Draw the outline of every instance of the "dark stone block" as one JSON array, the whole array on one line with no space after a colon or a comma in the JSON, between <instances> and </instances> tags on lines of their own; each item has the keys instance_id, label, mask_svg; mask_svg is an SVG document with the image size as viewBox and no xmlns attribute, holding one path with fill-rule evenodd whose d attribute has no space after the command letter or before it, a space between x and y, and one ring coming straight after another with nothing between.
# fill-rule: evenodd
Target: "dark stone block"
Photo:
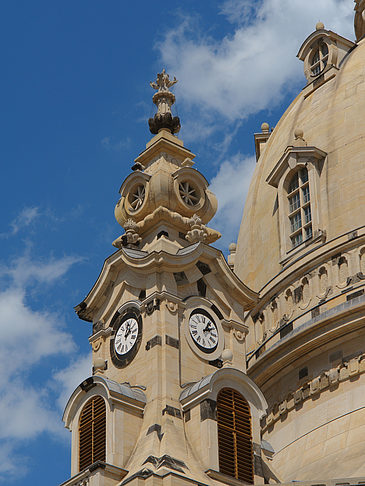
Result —
<instances>
[{"instance_id":1,"label":"dark stone block","mask_svg":"<svg viewBox=\"0 0 365 486\"><path fill-rule=\"evenodd\" d=\"M205 275L211 272L211 270L208 264L204 263L200 261L199 260L196 264L197 267L203 275Z\"/></svg>"},{"instance_id":2,"label":"dark stone block","mask_svg":"<svg viewBox=\"0 0 365 486\"><path fill-rule=\"evenodd\" d=\"M293 329L293 323L291 322L287 324L281 329L280 330L280 336L281 340L283 338L290 333Z\"/></svg>"},{"instance_id":3,"label":"dark stone block","mask_svg":"<svg viewBox=\"0 0 365 486\"><path fill-rule=\"evenodd\" d=\"M200 403L200 420L203 421L207 419L217 420L216 415L216 401L210 399L206 399Z\"/></svg>"},{"instance_id":4,"label":"dark stone block","mask_svg":"<svg viewBox=\"0 0 365 486\"><path fill-rule=\"evenodd\" d=\"M203 278L202 278L197 281L197 289L200 297L206 297L206 289L207 287L205 283Z\"/></svg>"},{"instance_id":5,"label":"dark stone block","mask_svg":"<svg viewBox=\"0 0 365 486\"><path fill-rule=\"evenodd\" d=\"M162 339L160 335L156 335L146 343L146 349L147 351L151 349L155 346L158 345L162 345Z\"/></svg>"},{"instance_id":6,"label":"dark stone block","mask_svg":"<svg viewBox=\"0 0 365 486\"><path fill-rule=\"evenodd\" d=\"M179 340L167 335L165 336L166 344L177 349L179 349Z\"/></svg>"},{"instance_id":7,"label":"dark stone block","mask_svg":"<svg viewBox=\"0 0 365 486\"><path fill-rule=\"evenodd\" d=\"M218 318L222 320L223 318L223 316L219 309L213 304L212 304L211 308L213 312L217 315Z\"/></svg>"},{"instance_id":8,"label":"dark stone block","mask_svg":"<svg viewBox=\"0 0 365 486\"><path fill-rule=\"evenodd\" d=\"M346 296L346 300L349 301L355 298L359 297L364 294L364 289L361 289L353 293Z\"/></svg>"},{"instance_id":9,"label":"dark stone block","mask_svg":"<svg viewBox=\"0 0 365 486\"><path fill-rule=\"evenodd\" d=\"M171 416L177 417L178 418L182 418L182 414L180 410L174 407L167 405L166 406L162 411L162 415L166 414L165 413Z\"/></svg>"}]
</instances>

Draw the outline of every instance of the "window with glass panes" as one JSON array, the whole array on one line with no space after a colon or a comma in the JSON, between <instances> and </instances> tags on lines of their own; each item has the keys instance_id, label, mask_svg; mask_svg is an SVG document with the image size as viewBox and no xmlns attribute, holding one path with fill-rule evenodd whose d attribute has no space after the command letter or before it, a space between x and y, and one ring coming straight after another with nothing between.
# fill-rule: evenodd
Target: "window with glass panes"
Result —
<instances>
[{"instance_id":1,"label":"window with glass panes","mask_svg":"<svg viewBox=\"0 0 365 486\"><path fill-rule=\"evenodd\" d=\"M289 218L290 224L290 239L293 248L299 245L304 241L312 237L312 218L310 200L310 193L308 176L308 172L306 168L302 168L294 174L289 184L288 191Z\"/></svg>"},{"instance_id":2,"label":"window with glass panes","mask_svg":"<svg viewBox=\"0 0 365 486\"><path fill-rule=\"evenodd\" d=\"M328 46L325 42L321 41L320 41L317 48L315 50L312 59L311 63L311 67L312 75L315 76L319 75L324 69L327 66L329 54Z\"/></svg>"}]
</instances>

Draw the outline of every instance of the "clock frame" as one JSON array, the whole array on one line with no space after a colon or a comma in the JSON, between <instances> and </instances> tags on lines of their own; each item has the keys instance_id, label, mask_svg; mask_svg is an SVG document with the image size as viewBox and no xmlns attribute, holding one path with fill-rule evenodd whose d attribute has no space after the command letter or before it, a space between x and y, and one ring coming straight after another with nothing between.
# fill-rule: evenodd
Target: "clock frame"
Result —
<instances>
[{"instance_id":1,"label":"clock frame","mask_svg":"<svg viewBox=\"0 0 365 486\"><path fill-rule=\"evenodd\" d=\"M222 315L219 316L215 306L205 299L194 296L189 299L188 305L185 311L183 319L183 331L186 340L191 350L200 358L209 362L219 359L224 348L224 331L221 323ZM197 314L201 314L209 318L214 324L217 331L217 337L218 337L216 346L212 349L208 349L195 341L191 335L189 323L192 316Z\"/></svg>"},{"instance_id":2,"label":"clock frame","mask_svg":"<svg viewBox=\"0 0 365 486\"><path fill-rule=\"evenodd\" d=\"M139 312L134 309L128 309L121 315L118 311L112 320L110 326L113 329L110 341L110 353L111 359L114 365L118 368L123 368L129 364L133 360L137 353L139 349L141 343L142 337L142 318ZM118 332L123 324L130 319L134 319L137 323L138 328L137 332L137 336L131 348L125 353L118 353L116 344L116 340Z\"/></svg>"},{"instance_id":3,"label":"clock frame","mask_svg":"<svg viewBox=\"0 0 365 486\"><path fill-rule=\"evenodd\" d=\"M208 312L201 308L197 308L191 312L188 323L190 335L195 345L203 352L209 354L213 353L216 350L219 343L219 337L217 325L213 317Z\"/></svg>"}]
</instances>

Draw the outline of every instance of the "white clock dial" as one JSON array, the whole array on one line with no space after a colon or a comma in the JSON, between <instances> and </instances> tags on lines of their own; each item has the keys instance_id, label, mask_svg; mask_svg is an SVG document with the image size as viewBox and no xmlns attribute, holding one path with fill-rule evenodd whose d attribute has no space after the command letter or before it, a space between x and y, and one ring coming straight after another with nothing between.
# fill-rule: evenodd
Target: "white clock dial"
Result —
<instances>
[{"instance_id":1,"label":"white clock dial","mask_svg":"<svg viewBox=\"0 0 365 486\"><path fill-rule=\"evenodd\" d=\"M114 347L117 354L121 356L129 352L137 341L138 333L138 321L134 318L128 318L121 324L117 331L114 342Z\"/></svg>"},{"instance_id":2,"label":"white clock dial","mask_svg":"<svg viewBox=\"0 0 365 486\"><path fill-rule=\"evenodd\" d=\"M217 328L212 318L205 314L196 312L197 313L192 314L189 321L189 331L192 338L196 345L200 348L207 352L211 352L215 350L218 344L219 337Z\"/></svg>"}]
</instances>

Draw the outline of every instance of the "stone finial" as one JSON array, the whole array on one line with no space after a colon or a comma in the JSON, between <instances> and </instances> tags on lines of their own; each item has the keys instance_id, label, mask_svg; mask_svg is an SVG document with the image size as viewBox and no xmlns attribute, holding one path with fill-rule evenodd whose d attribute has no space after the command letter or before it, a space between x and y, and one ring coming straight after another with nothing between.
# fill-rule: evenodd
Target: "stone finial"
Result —
<instances>
[{"instance_id":1,"label":"stone finial","mask_svg":"<svg viewBox=\"0 0 365 486\"><path fill-rule=\"evenodd\" d=\"M265 123L262 123L261 127L262 133L266 134L269 133L270 129L270 127L268 123L267 122L263 122Z\"/></svg>"},{"instance_id":2,"label":"stone finial","mask_svg":"<svg viewBox=\"0 0 365 486\"><path fill-rule=\"evenodd\" d=\"M94 360L94 370L103 373L103 372L106 368L106 362L103 358L99 357Z\"/></svg>"},{"instance_id":3,"label":"stone finial","mask_svg":"<svg viewBox=\"0 0 365 486\"><path fill-rule=\"evenodd\" d=\"M157 78L156 82L150 82L150 86L154 89L160 92L165 91L163 92L169 91L170 86L171 87L178 82L175 76L173 80L170 80L169 76L163 68L162 72L157 74Z\"/></svg>"},{"instance_id":4,"label":"stone finial","mask_svg":"<svg viewBox=\"0 0 365 486\"><path fill-rule=\"evenodd\" d=\"M227 367L232 366L233 356L233 354L231 350L229 349L224 349L222 353L221 358L223 362L223 367Z\"/></svg>"},{"instance_id":5,"label":"stone finial","mask_svg":"<svg viewBox=\"0 0 365 486\"><path fill-rule=\"evenodd\" d=\"M323 23L324 22L318 21L320 22L317 22L316 26L316 30L323 30L325 27Z\"/></svg>"},{"instance_id":6,"label":"stone finial","mask_svg":"<svg viewBox=\"0 0 365 486\"><path fill-rule=\"evenodd\" d=\"M233 269L235 262L235 256L237 247L236 243L232 242L229 246L228 248L230 253L228 256L228 263L231 268L232 269Z\"/></svg>"},{"instance_id":7,"label":"stone finial","mask_svg":"<svg viewBox=\"0 0 365 486\"><path fill-rule=\"evenodd\" d=\"M180 129L180 122L179 117L175 116L175 117L172 116L171 107L175 102L175 95L168 89L178 82L175 76L173 80L170 80L169 76L163 68L162 72L157 74L157 78L155 82L150 82L150 86L157 91L156 92L153 97L153 102L157 107L157 113L148 121L150 130L152 134L157 134L159 130L164 129L169 130L172 134L177 133Z\"/></svg>"},{"instance_id":8,"label":"stone finial","mask_svg":"<svg viewBox=\"0 0 365 486\"><path fill-rule=\"evenodd\" d=\"M302 129L298 128L297 127L294 131L294 146L299 147L303 146L307 146L307 143L304 138L304 133Z\"/></svg>"}]
</instances>

